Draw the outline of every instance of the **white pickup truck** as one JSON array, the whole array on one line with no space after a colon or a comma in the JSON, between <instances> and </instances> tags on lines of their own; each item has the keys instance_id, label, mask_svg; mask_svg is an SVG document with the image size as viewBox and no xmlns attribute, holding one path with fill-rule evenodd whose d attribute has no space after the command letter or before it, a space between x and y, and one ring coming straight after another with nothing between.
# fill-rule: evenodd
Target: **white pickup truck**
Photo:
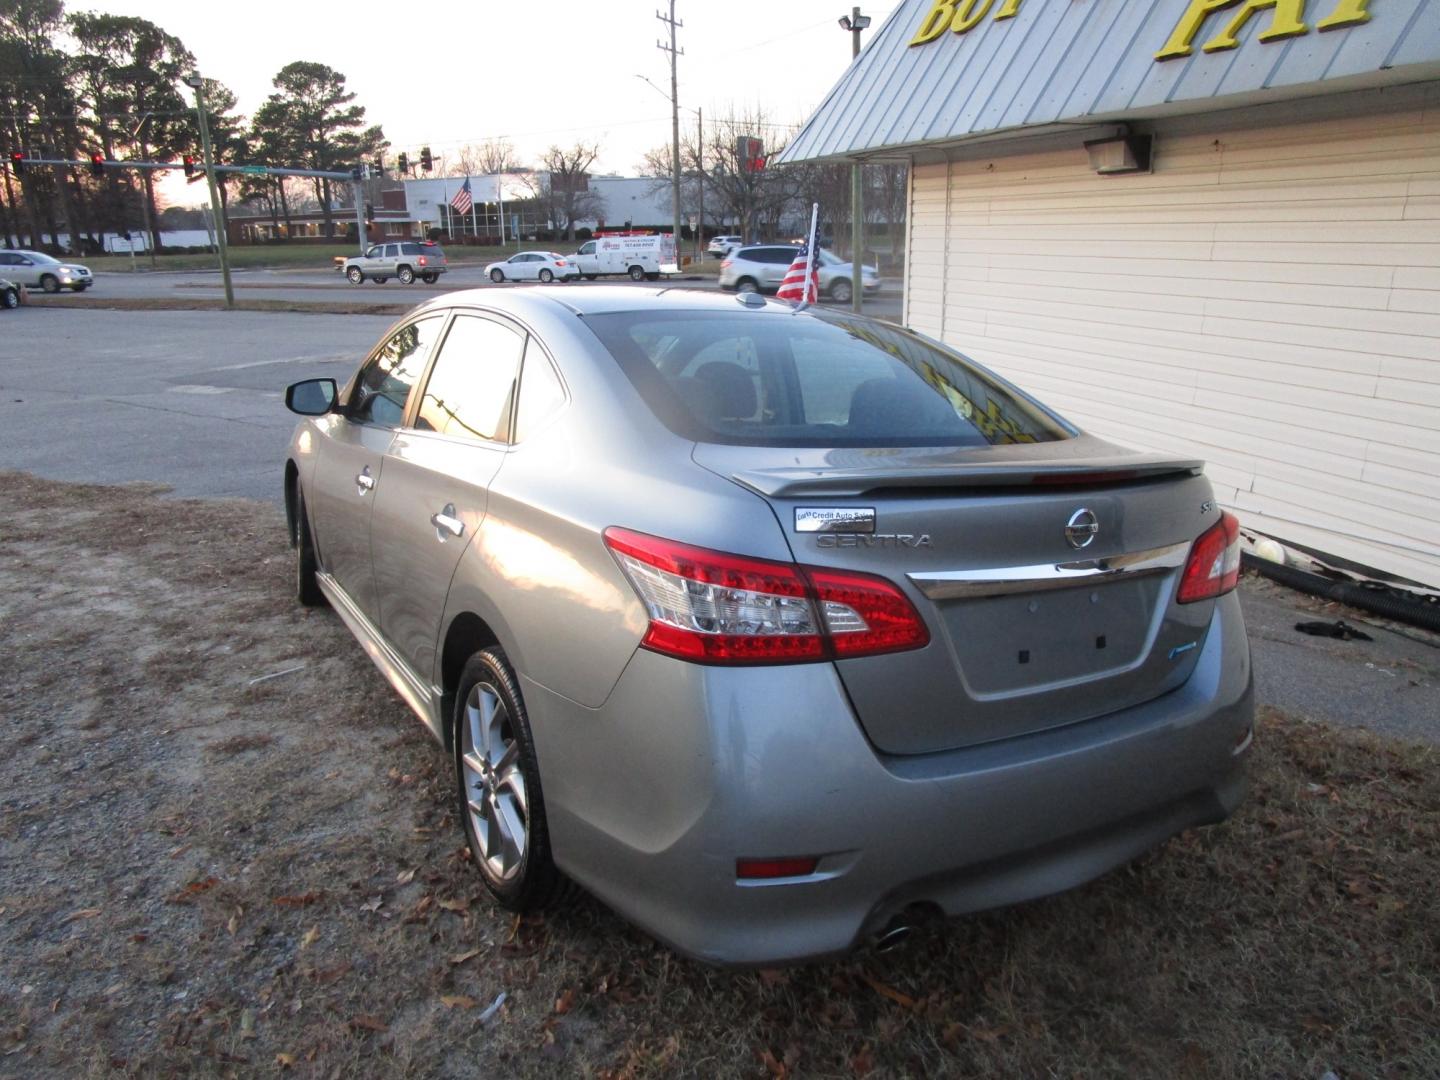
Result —
<instances>
[{"instance_id":1,"label":"white pickup truck","mask_svg":"<svg viewBox=\"0 0 1440 1080\"><path fill-rule=\"evenodd\" d=\"M673 237L669 233L656 235L616 236L601 236L586 242L573 255L582 276L591 281L599 276L625 274L635 281L656 280L663 274L679 273Z\"/></svg>"}]
</instances>

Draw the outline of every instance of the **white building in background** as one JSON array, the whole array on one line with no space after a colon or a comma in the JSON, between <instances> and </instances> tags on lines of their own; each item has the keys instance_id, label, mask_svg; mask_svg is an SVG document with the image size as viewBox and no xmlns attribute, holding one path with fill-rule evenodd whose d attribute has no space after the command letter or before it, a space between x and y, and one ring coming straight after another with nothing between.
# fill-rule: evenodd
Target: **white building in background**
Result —
<instances>
[{"instance_id":1,"label":"white building in background","mask_svg":"<svg viewBox=\"0 0 1440 1080\"><path fill-rule=\"evenodd\" d=\"M1314 0L1267 4L1234 0L905 0L780 158L784 161L902 160L912 164L903 321L962 350L1027 387L1086 429L1124 445L1203 458L1218 495L1254 531L1440 588L1440 0Z\"/></svg>"}]
</instances>

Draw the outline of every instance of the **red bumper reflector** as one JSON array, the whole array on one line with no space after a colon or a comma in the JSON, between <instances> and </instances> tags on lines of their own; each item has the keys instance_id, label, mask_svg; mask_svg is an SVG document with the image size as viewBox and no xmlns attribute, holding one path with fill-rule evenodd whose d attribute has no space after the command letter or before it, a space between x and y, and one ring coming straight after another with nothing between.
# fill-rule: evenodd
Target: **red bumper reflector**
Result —
<instances>
[{"instance_id":1,"label":"red bumper reflector","mask_svg":"<svg viewBox=\"0 0 1440 1080\"><path fill-rule=\"evenodd\" d=\"M769 879L807 876L814 873L819 861L817 857L792 857L769 859L736 859L736 875L738 879Z\"/></svg>"}]
</instances>

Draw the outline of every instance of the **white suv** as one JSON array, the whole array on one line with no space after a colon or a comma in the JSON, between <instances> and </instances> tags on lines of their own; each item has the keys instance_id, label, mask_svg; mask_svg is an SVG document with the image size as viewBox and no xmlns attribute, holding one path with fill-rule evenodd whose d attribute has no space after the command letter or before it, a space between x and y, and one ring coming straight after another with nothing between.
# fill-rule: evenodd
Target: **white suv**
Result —
<instances>
[{"instance_id":1,"label":"white suv","mask_svg":"<svg viewBox=\"0 0 1440 1080\"><path fill-rule=\"evenodd\" d=\"M722 235L712 238L707 247L707 253L716 257L723 257L732 249L742 244L742 237L738 235Z\"/></svg>"},{"instance_id":2,"label":"white suv","mask_svg":"<svg viewBox=\"0 0 1440 1080\"><path fill-rule=\"evenodd\" d=\"M798 245L774 244L743 247L733 251L722 260L719 278L720 287L729 291L750 292L775 292L780 286L790 266L801 249ZM822 248L819 253L820 270L819 283L821 297L843 304L851 302L853 285L851 264L842 260L832 252ZM880 281L876 267L862 266L862 287L867 296L880 291Z\"/></svg>"}]
</instances>

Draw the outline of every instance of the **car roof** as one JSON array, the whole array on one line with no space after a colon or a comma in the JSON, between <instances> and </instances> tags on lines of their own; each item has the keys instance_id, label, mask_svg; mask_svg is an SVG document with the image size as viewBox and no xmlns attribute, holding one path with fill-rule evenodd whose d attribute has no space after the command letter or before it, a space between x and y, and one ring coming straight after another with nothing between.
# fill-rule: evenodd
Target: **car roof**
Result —
<instances>
[{"instance_id":1,"label":"car roof","mask_svg":"<svg viewBox=\"0 0 1440 1080\"><path fill-rule=\"evenodd\" d=\"M426 302L424 309L471 305L522 315L528 312L567 310L579 316L646 311L711 311L732 312L739 308L762 310L757 301L744 299L745 294L737 295L712 290L664 286L651 288L619 285L587 285L581 288L559 290L528 288L500 290L481 288L453 292ZM766 298L763 309L793 314L794 308L787 302Z\"/></svg>"}]
</instances>

